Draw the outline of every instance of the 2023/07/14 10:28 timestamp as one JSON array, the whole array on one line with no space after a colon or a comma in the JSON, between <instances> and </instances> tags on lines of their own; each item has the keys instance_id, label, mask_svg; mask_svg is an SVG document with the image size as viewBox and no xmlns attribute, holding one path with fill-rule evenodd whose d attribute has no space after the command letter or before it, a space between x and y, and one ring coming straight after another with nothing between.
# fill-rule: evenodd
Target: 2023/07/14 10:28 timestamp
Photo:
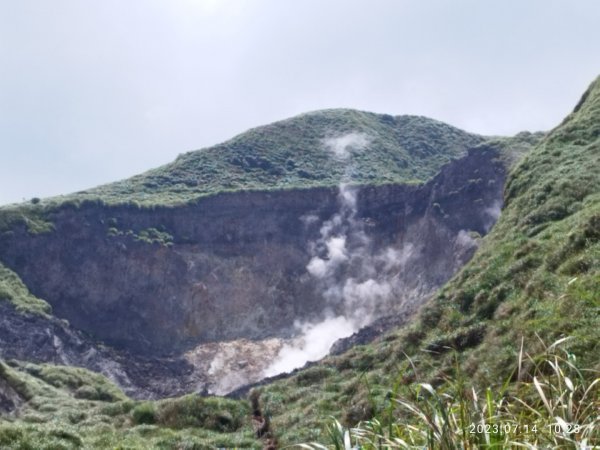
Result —
<instances>
[{"instance_id":1,"label":"2023/07/14 10:28 timestamp","mask_svg":"<svg viewBox=\"0 0 600 450\"><path fill-rule=\"evenodd\" d=\"M558 434L578 434L581 430L581 426L577 424L566 424L562 425L558 423L552 424L546 424L542 426L523 424L512 424L508 423L502 424L486 424L480 423L476 424L472 423L469 427L468 431L472 434L534 434L543 431Z\"/></svg>"}]
</instances>

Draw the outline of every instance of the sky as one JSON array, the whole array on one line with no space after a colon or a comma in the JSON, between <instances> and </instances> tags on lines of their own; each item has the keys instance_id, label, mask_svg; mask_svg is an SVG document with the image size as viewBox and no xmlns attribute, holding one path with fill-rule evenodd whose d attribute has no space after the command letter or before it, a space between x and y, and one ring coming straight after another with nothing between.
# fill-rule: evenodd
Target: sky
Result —
<instances>
[{"instance_id":1,"label":"sky","mask_svg":"<svg viewBox=\"0 0 600 450\"><path fill-rule=\"evenodd\" d=\"M286 0L0 0L0 204L73 192L133 175L172 161L178 154L216 144L253 127L317 109L345 107L390 114L419 114L441 120L472 132L507 136L523 130L546 130L555 126L572 109L589 83L600 73L600 2L596 0Z\"/></svg>"}]
</instances>

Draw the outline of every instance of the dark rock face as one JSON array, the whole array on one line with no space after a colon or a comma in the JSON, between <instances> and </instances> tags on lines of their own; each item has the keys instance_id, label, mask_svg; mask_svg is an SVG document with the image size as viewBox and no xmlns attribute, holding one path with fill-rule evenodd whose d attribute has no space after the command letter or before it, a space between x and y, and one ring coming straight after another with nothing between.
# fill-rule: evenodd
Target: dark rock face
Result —
<instances>
[{"instance_id":1,"label":"dark rock face","mask_svg":"<svg viewBox=\"0 0 600 450\"><path fill-rule=\"evenodd\" d=\"M31 236L23 227L0 238L0 260L18 274L34 294L50 302L57 317L67 319L73 328L84 331L91 341L101 341L119 350L142 357L177 356L198 343L243 338L289 337L294 321L320 316L325 306L317 284L305 269L312 256L308 246L318 238L321 224L339 210L338 188L222 194L200 200L196 204L170 208L142 209L85 204L81 208L64 207L51 215L55 231ZM363 187L358 189L356 219L362 222L374 250L412 245L414 256L399 276L408 295L398 300L398 311L411 311L455 273L472 255L477 247L469 233L485 234L496 220L502 201L505 171L494 149L479 149L445 166L435 178L423 185L392 185ZM29 326L3 308L2 352L13 357L69 363L57 357L51 343L57 337L72 354L85 352L76 339L60 337L72 329L56 322L43 332L28 333ZM94 368L96 364L74 357L78 364Z\"/></svg>"},{"instance_id":2,"label":"dark rock face","mask_svg":"<svg viewBox=\"0 0 600 450\"><path fill-rule=\"evenodd\" d=\"M63 320L19 313L8 302L0 302L0 356L5 359L13 359L84 367L103 374L122 388L124 392L131 396L144 398L161 397L189 392L190 386L193 380L189 379L193 369L183 358L147 358L121 350L112 349L92 340L83 333L73 329Z\"/></svg>"}]
</instances>

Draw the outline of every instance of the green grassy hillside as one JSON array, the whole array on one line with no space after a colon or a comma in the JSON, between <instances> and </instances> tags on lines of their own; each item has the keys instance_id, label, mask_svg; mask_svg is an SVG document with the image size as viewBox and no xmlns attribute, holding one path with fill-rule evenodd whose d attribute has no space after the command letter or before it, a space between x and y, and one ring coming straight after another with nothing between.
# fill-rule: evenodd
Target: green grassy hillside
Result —
<instances>
[{"instance_id":1,"label":"green grassy hillside","mask_svg":"<svg viewBox=\"0 0 600 450\"><path fill-rule=\"evenodd\" d=\"M46 302L32 295L29 290L22 281L16 274L1 263L0 264L0 300L5 300L11 302L19 312L46 315L51 312L51 306Z\"/></svg>"},{"instance_id":2,"label":"green grassy hillside","mask_svg":"<svg viewBox=\"0 0 600 450\"><path fill-rule=\"evenodd\" d=\"M534 149L514 170L505 189L505 208L499 221L472 262L449 284L423 314L423 324L440 332L452 333L458 328L481 323L490 327L474 356L478 361L475 373L484 380L487 373L500 374L513 353L515 344L522 335L532 341L535 333L549 341L567 335L574 337L572 347L586 363L600 369L600 135L600 78L591 85L573 112Z\"/></svg>"},{"instance_id":3,"label":"green grassy hillside","mask_svg":"<svg viewBox=\"0 0 600 450\"><path fill-rule=\"evenodd\" d=\"M354 425L359 421L382 415L389 405L390 394L407 393L414 382L429 382L443 390L450 385L447 380L467 378L476 386L498 386L514 378L522 342L529 354L545 354L549 343L567 336L572 338L563 344L566 351L583 367L590 370L582 374L593 381L600 369L600 77L590 87L574 111L516 166L509 178L505 193L506 205L500 219L473 259L422 311L416 322L372 345L356 348L343 356L331 358L291 379L264 388L263 401L274 417L273 424L286 442L325 439L321 425L329 415L335 415L346 425ZM597 383L592 398L592 411L600 407ZM529 362L520 368L524 373L535 366Z\"/></svg>"},{"instance_id":4,"label":"green grassy hillside","mask_svg":"<svg viewBox=\"0 0 600 450\"><path fill-rule=\"evenodd\" d=\"M12 391L12 402L19 407L18 420L4 417L0 420L0 449L45 450L93 448L112 449L147 449L151 448L180 449L251 447L257 444L248 418L250 411L248 403L218 398L204 398L194 395L154 402L135 401L127 398L120 390L103 377L83 369L68 367L14 362L10 365L0 362L0 405L6 404L5 392Z\"/></svg>"},{"instance_id":5,"label":"green grassy hillside","mask_svg":"<svg viewBox=\"0 0 600 450\"><path fill-rule=\"evenodd\" d=\"M392 116L345 109L334 109L309 113L250 130L216 146L180 155L174 162L129 179L77 193L66 198L79 200L100 199L107 203L134 202L145 205L161 205L182 203L202 196L224 191L302 188L338 185L343 178L357 183L376 184L395 182L422 182L434 176L444 164L464 154L467 149L482 142L483 138L431 119L412 116ZM349 157L345 158L334 149L348 144Z\"/></svg>"}]
</instances>

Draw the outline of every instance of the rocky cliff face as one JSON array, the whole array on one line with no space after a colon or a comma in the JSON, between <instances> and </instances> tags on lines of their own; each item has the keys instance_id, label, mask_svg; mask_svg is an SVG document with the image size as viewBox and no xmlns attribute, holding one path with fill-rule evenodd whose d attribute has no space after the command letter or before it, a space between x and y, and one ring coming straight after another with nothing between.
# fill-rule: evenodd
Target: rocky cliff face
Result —
<instances>
[{"instance_id":1,"label":"rocky cliff face","mask_svg":"<svg viewBox=\"0 0 600 450\"><path fill-rule=\"evenodd\" d=\"M260 363L233 360L242 376L229 387L257 380L279 346L268 339L291 339L295 333L294 322L319 320L327 311L344 315L343 298L324 295L324 281L306 268L316 257L327 263L335 257L323 242L326 223L334 224L345 205L338 188L319 188L302 190L223 193L180 207L138 208L87 203L78 208L63 206L49 215L54 231L32 235L22 226L0 236L0 260L18 274L34 294L51 303L55 316L69 322L24 317L3 304L1 340L2 356L87 366L108 374L131 392L141 396L166 395L206 388L220 373L213 364L223 348L202 352L215 342L247 340L264 342L253 350ZM328 280L359 280L366 267L352 263L351 253L357 248L372 255L394 254L394 265L374 257L369 280L393 280L393 290L375 300L381 302L371 311L373 319L388 314L408 314L473 256L478 236L486 233L499 215L506 172L493 148L479 148L446 165L436 177L424 185L355 186L349 225L337 224L344 230L346 263L330 274ZM144 369L153 382L144 381ZM113 349L97 346L100 341Z\"/></svg>"}]
</instances>

